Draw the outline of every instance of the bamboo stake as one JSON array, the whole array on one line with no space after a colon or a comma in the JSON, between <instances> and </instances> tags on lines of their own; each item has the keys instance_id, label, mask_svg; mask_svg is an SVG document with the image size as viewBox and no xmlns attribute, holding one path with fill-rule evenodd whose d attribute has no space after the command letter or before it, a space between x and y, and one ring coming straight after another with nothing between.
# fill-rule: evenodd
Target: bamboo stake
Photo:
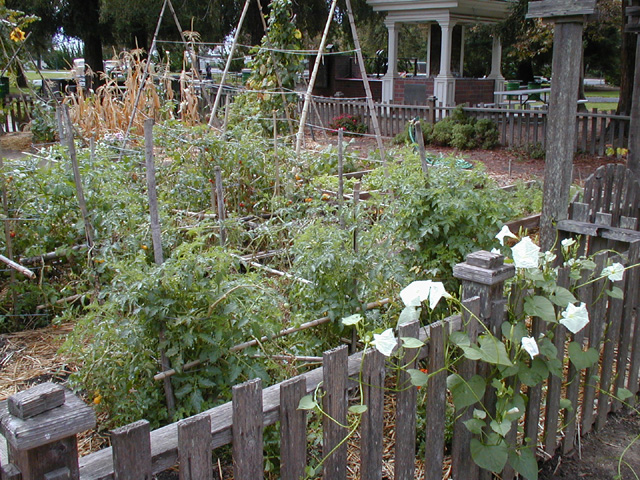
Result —
<instances>
[{"instance_id":1,"label":"bamboo stake","mask_svg":"<svg viewBox=\"0 0 640 480\"><path fill-rule=\"evenodd\" d=\"M191 54L192 68L198 80L201 80L199 69L197 63L197 58L195 54L195 49L189 47L189 43L185 37L180 23L174 8L172 4L171 0L167 0L169 8L171 12L182 41Z\"/></svg>"},{"instance_id":2,"label":"bamboo stake","mask_svg":"<svg viewBox=\"0 0 640 480\"><path fill-rule=\"evenodd\" d=\"M373 124L377 142L383 164L386 166L386 154L382 140L381 132L369 83L367 75L364 61L358 36L351 4L351 0L346 0L347 11L351 28L357 55L358 61L360 65L360 70L363 83L367 97L367 101L371 118Z\"/></svg>"},{"instance_id":3,"label":"bamboo stake","mask_svg":"<svg viewBox=\"0 0 640 480\"><path fill-rule=\"evenodd\" d=\"M65 118L65 122L67 133L67 145L72 166L74 181L76 189L76 195L83 219L86 239L90 250L90 252L94 244L93 228L90 220L83 189L75 147L73 132L73 130L67 106L63 105L62 110L62 114Z\"/></svg>"},{"instance_id":4,"label":"bamboo stake","mask_svg":"<svg viewBox=\"0 0 640 480\"><path fill-rule=\"evenodd\" d=\"M338 188L337 197L340 214L340 224L343 229L345 227L345 223L343 215L344 197L344 171L343 134L343 127L338 130Z\"/></svg>"},{"instance_id":5,"label":"bamboo stake","mask_svg":"<svg viewBox=\"0 0 640 480\"><path fill-rule=\"evenodd\" d=\"M242 343L230 348L229 352L237 352L270 340L271 339L278 338L302 331L320 325L327 323L332 319L328 316L326 316L303 324L297 327L293 327L283 330L272 336L264 336L259 339L255 339ZM154 380L158 381L166 379L176 374L175 368L158 373L154 376ZM366 310L371 310L387 304L392 300L386 298L375 302L368 303L365 307ZM195 360L183 364L182 371L186 371L207 362L202 360Z\"/></svg>"},{"instance_id":6,"label":"bamboo stake","mask_svg":"<svg viewBox=\"0 0 640 480\"><path fill-rule=\"evenodd\" d=\"M226 230L224 224L226 219L226 215L224 201L224 192L222 182L221 169L218 165L214 168L215 176L215 183L217 198L218 216L220 224L220 242L221 246L224 246L226 242Z\"/></svg>"},{"instance_id":7,"label":"bamboo stake","mask_svg":"<svg viewBox=\"0 0 640 480\"><path fill-rule=\"evenodd\" d=\"M208 125L212 128L217 111L223 86L231 64L241 30L250 2L250 0L246 0L244 6L236 31L231 48L222 77L216 96Z\"/></svg>"},{"instance_id":8,"label":"bamboo stake","mask_svg":"<svg viewBox=\"0 0 640 480\"><path fill-rule=\"evenodd\" d=\"M280 195L280 174L279 169L278 146L278 142L277 123L276 112L274 109L273 114L273 144L275 168L275 189L274 193L276 197Z\"/></svg>"},{"instance_id":9,"label":"bamboo stake","mask_svg":"<svg viewBox=\"0 0 640 480\"><path fill-rule=\"evenodd\" d=\"M146 81L149 75L150 61L150 53L155 50L157 38L159 33L159 29L167 6L168 0L164 0L162 8L159 15L149 53L149 57L146 63L142 78L134 101L132 112L123 140L119 157L119 161L121 161L129 139L129 135L135 119L140 98L144 89Z\"/></svg>"},{"instance_id":10,"label":"bamboo stake","mask_svg":"<svg viewBox=\"0 0 640 480\"><path fill-rule=\"evenodd\" d=\"M34 272L8 258L3 255L0 255L0 261L4 263L11 268L21 273L31 279L34 279L36 276Z\"/></svg>"},{"instance_id":11,"label":"bamboo stake","mask_svg":"<svg viewBox=\"0 0 640 480\"><path fill-rule=\"evenodd\" d=\"M315 61L314 67L305 96L305 100L300 120L296 143L296 155L299 156L302 144L304 133L305 124L307 116L312 93L322 58L323 53L334 14L337 2L337 0L332 0L331 6L329 14Z\"/></svg>"},{"instance_id":12,"label":"bamboo stake","mask_svg":"<svg viewBox=\"0 0 640 480\"><path fill-rule=\"evenodd\" d=\"M420 156L422 169L423 173L428 181L429 175L429 166L426 159L426 155L424 143L424 139L421 127L421 122L419 119L415 124L415 130L416 140Z\"/></svg>"},{"instance_id":13,"label":"bamboo stake","mask_svg":"<svg viewBox=\"0 0 640 480\"><path fill-rule=\"evenodd\" d=\"M150 222L153 248L154 250L154 262L159 265L164 262L162 247L161 230L161 226L159 218L155 171L154 154L153 131L154 119L146 119L144 123L145 151L147 190L149 202Z\"/></svg>"},{"instance_id":14,"label":"bamboo stake","mask_svg":"<svg viewBox=\"0 0 640 480\"><path fill-rule=\"evenodd\" d=\"M144 123L145 151L146 174L149 203L151 231L154 254L154 261L158 266L164 262L162 249L161 230L158 211L158 204L156 187L153 145L153 119L146 119ZM175 408L175 399L172 385L170 379L166 378L163 386L169 414L173 415ZM160 361L161 367L165 370L170 368L170 364L163 347L159 347ZM164 331L164 324L160 325L159 339L159 343L162 344L165 338Z\"/></svg>"}]
</instances>

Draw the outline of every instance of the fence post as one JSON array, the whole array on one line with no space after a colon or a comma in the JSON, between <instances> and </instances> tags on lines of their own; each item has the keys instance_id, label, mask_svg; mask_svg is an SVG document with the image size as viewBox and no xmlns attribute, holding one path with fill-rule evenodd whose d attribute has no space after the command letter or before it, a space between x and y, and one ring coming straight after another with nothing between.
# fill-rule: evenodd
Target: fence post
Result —
<instances>
[{"instance_id":1,"label":"fence post","mask_svg":"<svg viewBox=\"0 0 640 480\"><path fill-rule=\"evenodd\" d=\"M93 409L59 385L47 382L13 395L6 401L0 403L0 422L2 433L7 440L8 446L9 461L20 471L22 480L32 480L46 478L62 478L72 480L79 479L78 452L76 434L94 427L96 420Z\"/></svg>"},{"instance_id":2,"label":"fence post","mask_svg":"<svg viewBox=\"0 0 640 480\"><path fill-rule=\"evenodd\" d=\"M515 267L511 265L504 265L504 255L483 251L478 251L467 255L466 262L455 266L453 271L454 277L462 281L462 300L466 301L478 295L479 301L478 318L495 337L501 337L500 329L504 318L504 308L506 301L504 294L504 282L515 275ZM495 411L495 388L488 387L483 402L490 415ZM478 367L478 373L486 378L489 374L489 365L481 363ZM491 473L481 470L480 479L491 478Z\"/></svg>"}]
</instances>

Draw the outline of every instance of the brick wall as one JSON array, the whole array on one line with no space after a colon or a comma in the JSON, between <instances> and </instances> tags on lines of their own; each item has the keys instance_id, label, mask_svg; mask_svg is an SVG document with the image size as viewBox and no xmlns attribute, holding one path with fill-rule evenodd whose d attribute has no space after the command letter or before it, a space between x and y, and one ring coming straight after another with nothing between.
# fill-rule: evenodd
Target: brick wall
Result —
<instances>
[{"instance_id":1,"label":"brick wall","mask_svg":"<svg viewBox=\"0 0 640 480\"><path fill-rule=\"evenodd\" d=\"M467 103L471 106L474 106L480 103L494 103L494 80L486 79L471 79L465 78L463 79L456 79L455 98L455 102L457 105Z\"/></svg>"}]
</instances>

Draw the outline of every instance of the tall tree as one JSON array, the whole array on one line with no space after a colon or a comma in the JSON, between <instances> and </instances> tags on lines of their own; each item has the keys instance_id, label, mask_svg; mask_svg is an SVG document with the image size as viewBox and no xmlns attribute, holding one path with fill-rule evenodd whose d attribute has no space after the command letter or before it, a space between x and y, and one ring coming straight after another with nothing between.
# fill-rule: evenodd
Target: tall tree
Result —
<instances>
[{"instance_id":1,"label":"tall tree","mask_svg":"<svg viewBox=\"0 0 640 480\"><path fill-rule=\"evenodd\" d=\"M621 66L620 93L617 113L624 114L630 114L633 96L633 89L637 39L637 34L623 32L627 24L627 18L623 7L620 15L622 19L621 24L622 39L621 54ZM622 0L622 6L640 6L640 0Z\"/></svg>"},{"instance_id":2,"label":"tall tree","mask_svg":"<svg viewBox=\"0 0 640 480\"><path fill-rule=\"evenodd\" d=\"M108 38L109 29L100 22L100 0L63 0L60 12L60 25L64 34L68 36L79 38L84 44L84 56L85 64L95 72L103 71L103 41L105 34ZM92 84L99 80L96 74L91 80Z\"/></svg>"}]
</instances>

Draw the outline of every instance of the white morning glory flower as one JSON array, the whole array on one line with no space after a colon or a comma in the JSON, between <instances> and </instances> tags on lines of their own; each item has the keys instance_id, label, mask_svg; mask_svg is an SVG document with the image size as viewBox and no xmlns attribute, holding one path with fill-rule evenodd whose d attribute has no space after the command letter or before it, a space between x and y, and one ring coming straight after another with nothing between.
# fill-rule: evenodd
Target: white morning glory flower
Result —
<instances>
[{"instance_id":1,"label":"white morning glory flower","mask_svg":"<svg viewBox=\"0 0 640 480\"><path fill-rule=\"evenodd\" d=\"M536 340L532 337L526 336L521 339L522 348L529 354L532 359L539 354L539 349Z\"/></svg>"},{"instance_id":2,"label":"white morning glory flower","mask_svg":"<svg viewBox=\"0 0 640 480\"><path fill-rule=\"evenodd\" d=\"M589 322L589 315L585 304L583 301L578 307L572 304L568 304L566 309L562 313L562 318L560 319L560 323L573 333L577 333L585 327Z\"/></svg>"},{"instance_id":3,"label":"white morning glory flower","mask_svg":"<svg viewBox=\"0 0 640 480\"><path fill-rule=\"evenodd\" d=\"M622 280L624 271L624 266L619 263L615 263L603 269L602 276L606 276L609 280L614 281L618 281Z\"/></svg>"},{"instance_id":4,"label":"white morning glory flower","mask_svg":"<svg viewBox=\"0 0 640 480\"><path fill-rule=\"evenodd\" d=\"M499 254L503 254L502 253L499 249L496 248L492 248L491 253Z\"/></svg>"},{"instance_id":5,"label":"white morning glory flower","mask_svg":"<svg viewBox=\"0 0 640 480\"><path fill-rule=\"evenodd\" d=\"M389 328L381 334L373 334L374 340L370 343L375 346L377 350L385 356L389 357L397 346L398 342L393 332L393 329Z\"/></svg>"},{"instance_id":6,"label":"white morning glory flower","mask_svg":"<svg viewBox=\"0 0 640 480\"><path fill-rule=\"evenodd\" d=\"M520 413L520 411L518 407L513 407L507 411L506 414L508 415L512 414L516 414Z\"/></svg>"},{"instance_id":7,"label":"white morning glory flower","mask_svg":"<svg viewBox=\"0 0 640 480\"><path fill-rule=\"evenodd\" d=\"M529 237L525 237L511 249L514 263L517 268L537 268L539 265L539 255L540 247L534 244Z\"/></svg>"},{"instance_id":8,"label":"white morning glory flower","mask_svg":"<svg viewBox=\"0 0 640 480\"><path fill-rule=\"evenodd\" d=\"M545 263L552 263L557 258L556 254L553 253L549 251L546 251L544 254L544 259Z\"/></svg>"},{"instance_id":9,"label":"white morning glory flower","mask_svg":"<svg viewBox=\"0 0 640 480\"><path fill-rule=\"evenodd\" d=\"M567 238L561 241L561 243L562 247L567 248L568 248L576 243L575 239L571 238Z\"/></svg>"},{"instance_id":10,"label":"white morning glory flower","mask_svg":"<svg viewBox=\"0 0 640 480\"><path fill-rule=\"evenodd\" d=\"M429 300L429 306L432 310L442 297L450 298L443 285L442 282L434 282L430 280L424 281L414 281L400 292L400 296L406 306L412 306L416 307L420 306L423 301Z\"/></svg>"},{"instance_id":11,"label":"white morning glory flower","mask_svg":"<svg viewBox=\"0 0 640 480\"><path fill-rule=\"evenodd\" d=\"M500 244L500 245L504 246L504 238L507 237L513 238L517 238L517 236L513 234L510 230L507 225L504 225L501 230L495 237L495 238L499 240Z\"/></svg>"}]
</instances>

